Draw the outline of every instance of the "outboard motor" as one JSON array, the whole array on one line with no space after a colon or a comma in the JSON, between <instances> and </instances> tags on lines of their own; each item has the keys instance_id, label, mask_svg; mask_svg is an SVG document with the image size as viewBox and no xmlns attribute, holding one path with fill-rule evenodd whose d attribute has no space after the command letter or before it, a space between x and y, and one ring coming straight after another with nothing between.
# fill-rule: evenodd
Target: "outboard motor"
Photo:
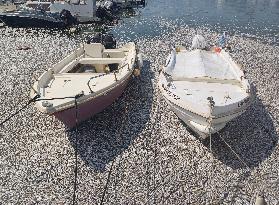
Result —
<instances>
[{"instance_id":1,"label":"outboard motor","mask_svg":"<svg viewBox=\"0 0 279 205\"><path fill-rule=\"evenodd\" d=\"M90 43L102 43L106 49L111 49L116 48L116 41L114 37L113 38L113 34L106 34L96 33L94 37L90 39L89 37L87 40L88 45Z\"/></svg>"},{"instance_id":2,"label":"outboard motor","mask_svg":"<svg viewBox=\"0 0 279 205\"><path fill-rule=\"evenodd\" d=\"M73 16L72 15L70 11L63 9L60 13L60 17L67 26L71 26L72 25L77 24L77 19Z\"/></svg>"},{"instance_id":3,"label":"outboard motor","mask_svg":"<svg viewBox=\"0 0 279 205\"><path fill-rule=\"evenodd\" d=\"M102 35L99 31L98 33L96 33L94 37L91 39L91 43L102 43Z\"/></svg>"},{"instance_id":4,"label":"outboard motor","mask_svg":"<svg viewBox=\"0 0 279 205\"><path fill-rule=\"evenodd\" d=\"M106 49L112 49L116 48L116 41L113 36L113 34L105 34L107 35L103 35L103 44Z\"/></svg>"},{"instance_id":5,"label":"outboard motor","mask_svg":"<svg viewBox=\"0 0 279 205\"><path fill-rule=\"evenodd\" d=\"M106 8L99 6L96 11L96 17L100 18L103 21L108 21L110 22L114 20L115 18L110 11L111 10L107 10Z\"/></svg>"},{"instance_id":6,"label":"outboard motor","mask_svg":"<svg viewBox=\"0 0 279 205\"><path fill-rule=\"evenodd\" d=\"M146 1L144 0L140 0L142 1L137 1L137 5L140 6L141 6L145 7L146 3Z\"/></svg>"}]
</instances>

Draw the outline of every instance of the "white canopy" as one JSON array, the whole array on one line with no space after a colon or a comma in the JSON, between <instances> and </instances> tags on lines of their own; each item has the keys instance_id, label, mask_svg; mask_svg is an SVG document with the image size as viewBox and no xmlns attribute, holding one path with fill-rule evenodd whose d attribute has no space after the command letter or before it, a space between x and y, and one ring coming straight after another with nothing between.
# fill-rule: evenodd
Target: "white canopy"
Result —
<instances>
[{"instance_id":1,"label":"white canopy","mask_svg":"<svg viewBox=\"0 0 279 205\"><path fill-rule=\"evenodd\" d=\"M198 49L190 52L181 52L177 54L171 54L175 56L170 57L176 62L170 62L166 72L171 75L174 80L178 79L189 78L207 77L221 79L237 79L237 75L234 71L233 67L221 56L217 53Z\"/></svg>"}]
</instances>

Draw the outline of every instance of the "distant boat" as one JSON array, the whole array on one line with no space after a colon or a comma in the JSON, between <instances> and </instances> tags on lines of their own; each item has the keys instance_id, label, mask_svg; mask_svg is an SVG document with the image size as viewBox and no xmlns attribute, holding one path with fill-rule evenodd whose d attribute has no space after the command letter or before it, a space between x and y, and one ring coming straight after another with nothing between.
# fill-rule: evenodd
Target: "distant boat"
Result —
<instances>
[{"instance_id":1,"label":"distant boat","mask_svg":"<svg viewBox=\"0 0 279 205\"><path fill-rule=\"evenodd\" d=\"M96 0L70 0L68 1L27 1L24 5L28 8L32 8L38 10L38 9L46 11L48 13L54 14L59 13L66 10L66 11L77 19L78 23L88 23L106 21L113 21L117 19L117 16L114 15L117 10L128 8L132 8L146 5L145 4L145 0L110 0L100 1L96 2Z\"/></svg>"},{"instance_id":2,"label":"distant boat","mask_svg":"<svg viewBox=\"0 0 279 205\"><path fill-rule=\"evenodd\" d=\"M142 65L134 43L129 43L117 49L106 49L101 43L95 43L91 44L84 44L70 55L41 75L41 77L35 82L31 91L31 98L37 95L41 96L35 106L42 112L53 115L69 127L74 127L76 123L76 114L75 97L77 97L78 111L78 123L83 121L100 112L113 103L123 92L133 74L135 68ZM53 98L63 98L61 99L50 100Z\"/></svg>"},{"instance_id":3,"label":"distant boat","mask_svg":"<svg viewBox=\"0 0 279 205\"><path fill-rule=\"evenodd\" d=\"M12 27L34 28L63 28L76 24L76 20L69 12L65 10L60 13L54 14L46 12L43 10L37 10L29 8L23 8L18 10L9 12L4 12L0 13L0 20L6 25Z\"/></svg>"},{"instance_id":4,"label":"distant boat","mask_svg":"<svg viewBox=\"0 0 279 205\"><path fill-rule=\"evenodd\" d=\"M82 0L84 1L78 0L70 0L68 1L54 1L50 4L49 9L50 12L53 13L59 13L65 10L69 11L71 14L71 15L76 17L79 23L87 23L101 20L97 17L97 13L96 0Z\"/></svg>"},{"instance_id":5,"label":"distant boat","mask_svg":"<svg viewBox=\"0 0 279 205\"><path fill-rule=\"evenodd\" d=\"M116 19L116 18L112 13L105 5L107 5L100 2L99 1L97 5L95 0L71 0L67 1L53 1L49 2L43 1L27 1L25 5L26 7L36 9L40 8L48 12L49 13L60 13L64 10L68 11L69 13L77 19L78 23L84 23L84 24L88 23L106 21L112 21Z\"/></svg>"},{"instance_id":6,"label":"distant boat","mask_svg":"<svg viewBox=\"0 0 279 205\"><path fill-rule=\"evenodd\" d=\"M193 50L188 51L182 47L178 47L177 50L173 50L169 57L165 66L159 76L159 87L162 94L172 109L180 119L184 121L189 127L203 138L207 137L211 134L218 132L230 121L243 113L251 103L253 99L253 95L250 89L250 85L243 72L239 66L234 62L227 52L219 48L212 50L206 50L206 44L203 36L197 36L194 41Z\"/></svg>"},{"instance_id":7,"label":"distant boat","mask_svg":"<svg viewBox=\"0 0 279 205\"><path fill-rule=\"evenodd\" d=\"M97 4L100 7L106 8L106 9L110 10L125 9L130 8L145 7L146 3L146 1L144 0L105 0L103 1L98 1Z\"/></svg>"}]
</instances>

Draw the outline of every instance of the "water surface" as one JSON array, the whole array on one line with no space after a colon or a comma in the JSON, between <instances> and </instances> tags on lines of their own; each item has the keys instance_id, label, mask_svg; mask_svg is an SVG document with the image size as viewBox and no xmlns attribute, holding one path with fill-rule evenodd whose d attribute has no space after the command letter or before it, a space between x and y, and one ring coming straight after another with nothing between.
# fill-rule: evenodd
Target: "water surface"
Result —
<instances>
[{"instance_id":1,"label":"water surface","mask_svg":"<svg viewBox=\"0 0 279 205\"><path fill-rule=\"evenodd\" d=\"M123 19L123 23L116 26L113 30L117 35L121 35L125 34L127 38L132 40L136 37L149 36L157 36L169 30L167 26L162 26L161 21L168 21L179 26L182 25L188 25L192 27L205 26L220 32L226 30L232 33L237 33L269 38L271 41L278 42L279 34L279 0L148 0L147 5L144 9L140 9L140 15L132 18L127 18Z\"/></svg>"}]
</instances>

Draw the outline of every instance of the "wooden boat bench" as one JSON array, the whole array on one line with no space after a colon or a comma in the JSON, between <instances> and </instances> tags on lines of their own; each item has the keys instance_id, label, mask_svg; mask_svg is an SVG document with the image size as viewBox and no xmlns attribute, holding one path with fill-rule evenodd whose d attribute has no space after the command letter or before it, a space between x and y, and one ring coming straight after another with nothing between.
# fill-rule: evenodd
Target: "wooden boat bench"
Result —
<instances>
[{"instance_id":1,"label":"wooden boat bench","mask_svg":"<svg viewBox=\"0 0 279 205\"><path fill-rule=\"evenodd\" d=\"M183 77L181 78L172 78L173 81L182 81L195 82L199 82L214 83L227 84L231 84L241 86L241 84L238 80L234 79L219 79L207 77L201 77L187 78Z\"/></svg>"},{"instance_id":2,"label":"wooden boat bench","mask_svg":"<svg viewBox=\"0 0 279 205\"><path fill-rule=\"evenodd\" d=\"M83 64L88 64L92 65L97 64L116 64L114 63L120 64L122 62L123 58L83 58L79 60L78 63Z\"/></svg>"}]
</instances>

